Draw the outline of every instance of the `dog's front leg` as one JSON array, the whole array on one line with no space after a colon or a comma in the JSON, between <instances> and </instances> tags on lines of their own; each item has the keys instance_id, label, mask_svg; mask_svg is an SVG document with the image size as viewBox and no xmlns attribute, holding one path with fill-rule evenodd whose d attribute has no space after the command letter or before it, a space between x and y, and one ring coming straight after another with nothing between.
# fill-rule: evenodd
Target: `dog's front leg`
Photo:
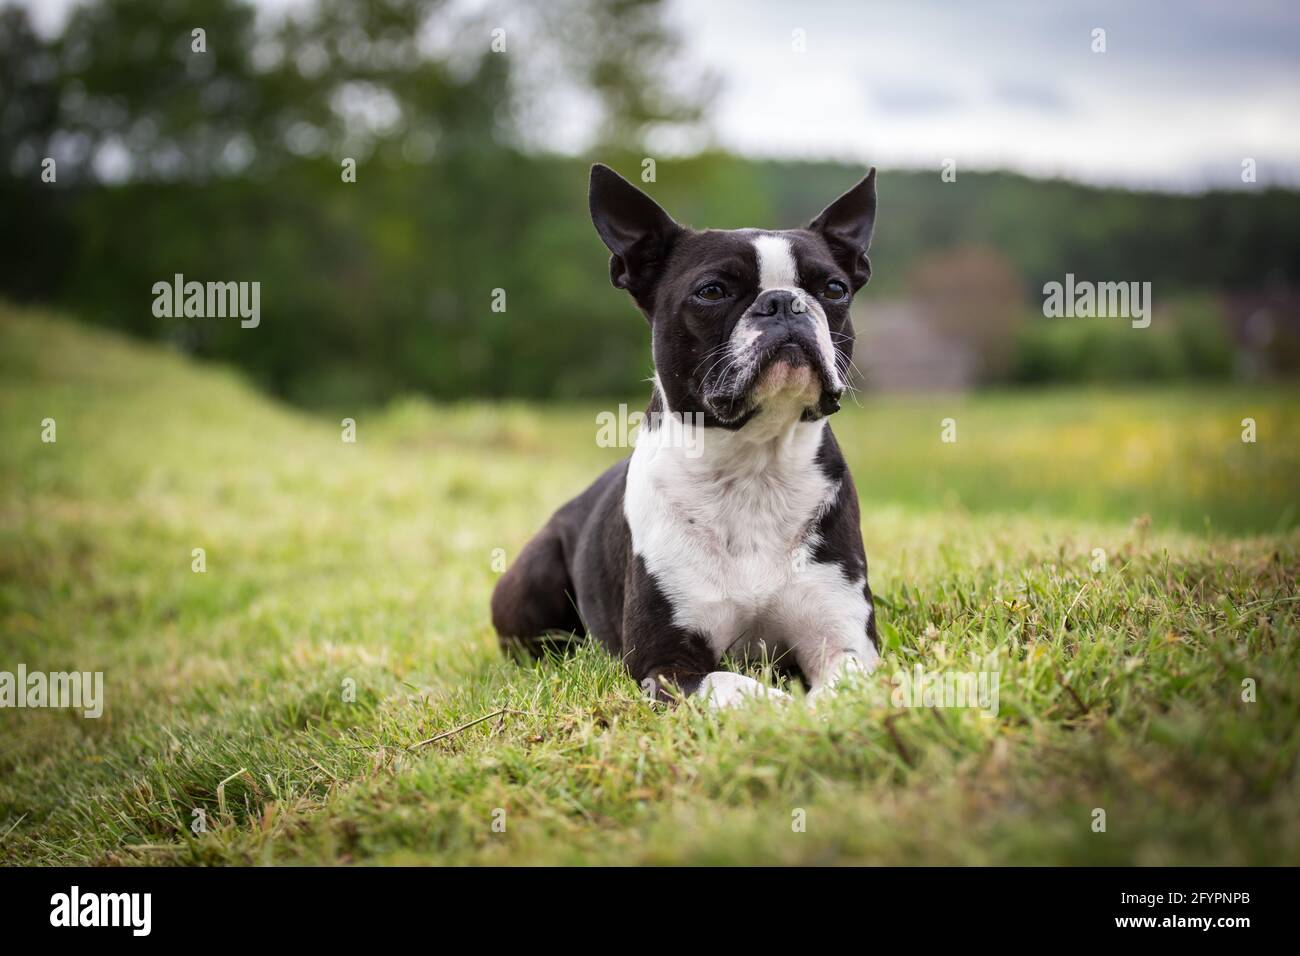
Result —
<instances>
[{"instance_id":1,"label":"dog's front leg","mask_svg":"<svg viewBox=\"0 0 1300 956\"><path fill-rule=\"evenodd\" d=\"M629 671L650 700L666 703L676 704L686 697L698 692L713 665L700 657L696 657L690 644L681 649L686 653L675 654L662 649L662 636L643 631L633 636L626 661Z\"/></svg>"},{"instance_id":2,"label":"dog's front leg","mask_svg":"<svg viewBox=\"0 0 1300 956\"><path fill-rule=\"evenodd\" d=\"M674 620L673 609L640 557L634 556L627 569L624 591L622 633L622 659L630 674L651 700L674 704L697 691L704 679L718 664L717 656L706 637L679 626Z\"/></svg>"},{"instance_id":3,"label":"dog's front leg","mask_svg":"<svg viewBox=\"0 0 1300 956\"><path fill-rule=\"evenodd\" d=\"M786 606L793 633L799 635L793 647L795 659L809 686L809 704L833 693L855 674L869 674L880 661L875 641L873 613L865 583L844 585L834 576L828 576L799 593L795 588L794 598Z\"/></svg>"},{"instance_id":4,"label":"dog's front leg","mask_svg":"<svg viewBox=\"0 0 1300 956\"><path fill-rule=\"evenodd\" d=\"M832 695L847 681L855 675L866 675L872 671L879 659L874 647L864 641L861 646L826 651L817 662L804 669L809 679L808 704L814 704L822 697ZM807 673L810 668L813 674Z\"/></svg>"},{"instance_id":5,"label":"dog's front leg","mask_svg":"<svg viewBox=\"0 0 1300 956\"><path fill-rule=\"evenodd\" d=\"M641 566L631 569L625 593L624 618L624 660L629 672L651 699L676 705L686 696L698 696L715 709L735 706L757 697L786 698L787 694L744 675L718 670L719 655L706 635L680 626L674 622L671 606L648 573Z\"/></svg>"},{"instance_id":6,"label":"dog's front leg","mask_svg":"<svg viewBox=\"0 0 1300 956\"><path fill-rule=\"evenodd\" d=\"M631 636L625 661L632 676L652 700L676 704L689 695L699 697L714 709L733 707L758 697L787 698L788 694L745 675L715 669L718 662L706 638L670 625L649 626L645 625L625 632Z\"/></svg>"},{"instance_id":7,"label":"dog's front leg","mask_svg":"<svg viewBox=\"0 0 1300 956\"><path fill-rule=\"evenodd\" d=\"M651 699L676 705L686 696L698 696L714 709L733 707L757 698L787 699L789 694L745 675L715 669L718 663L704 638L675 628L669 628L661 631L643 629L630 645L626 661L630 673Z\"/></svg>"}]
</instances>

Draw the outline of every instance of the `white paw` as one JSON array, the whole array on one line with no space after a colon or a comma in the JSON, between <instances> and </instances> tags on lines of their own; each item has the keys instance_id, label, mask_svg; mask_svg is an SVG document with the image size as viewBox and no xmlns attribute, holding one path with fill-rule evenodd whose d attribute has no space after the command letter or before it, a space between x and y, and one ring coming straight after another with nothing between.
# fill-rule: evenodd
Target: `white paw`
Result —
<instances>
[{"instance_id":1,"label":"white paw","mask_svg":"<svg viewBox=\"0 0 1300 956\"><path fill-rule=\"evenodd\" d=\"M864 662L855 656L845 656L834 669L830 677L821 685L813 689L806 697L806 703L810 706L814 706L822 699L835 695L846 686L871 673L879 659L877 656Z\"/></svg>"},{"instance_id":2,"label":"white paw","mask_svg":"<svg viewBox=\"0 0 1300 956\"><path fill-rule=\"evenodd\" d=\"M704 698L711 708L716 709L730 708L744 703L757 697L776 699L789 699L789 694L747 676L728 672L711 672L704 678L696 692L697 696Z\"/></svg>"}]
</instances>

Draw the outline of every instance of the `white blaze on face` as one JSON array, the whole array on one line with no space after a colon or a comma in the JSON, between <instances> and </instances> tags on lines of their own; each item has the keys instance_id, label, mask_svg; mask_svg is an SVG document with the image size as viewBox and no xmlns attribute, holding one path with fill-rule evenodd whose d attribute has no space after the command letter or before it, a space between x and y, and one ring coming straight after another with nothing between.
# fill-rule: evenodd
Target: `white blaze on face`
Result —
<instances>
[{"instance_id":1,"label":"white blaze on face","mask_svg":"<svg viewBox=\"0 0 1300 956\"><path fill-rule=\"evenodd\" d=\"M835 385L841 385L827 318L818 300L800 287L796 261L790 239L777 234L760 234L753 239L759 270L759 294L773 290L782 290L794 293L814 325L815 336L822 358ZM732 338L733 348L738 356L753 358L748 353L761 334L761 327L744 317L738 324Z\"/></svg>"},{"instance_id":2,"label":"white blaze on face","mask_svg":"<svg viewBox=\"0 0 1300 956\"><path fill-rule=\"evenodd\" d=\"M777 235L761 235L754 240L759 268L760 292L775 289L787 289L794 290L798 288L797 267L789 240Z\"/></svg>"}]
</instances>

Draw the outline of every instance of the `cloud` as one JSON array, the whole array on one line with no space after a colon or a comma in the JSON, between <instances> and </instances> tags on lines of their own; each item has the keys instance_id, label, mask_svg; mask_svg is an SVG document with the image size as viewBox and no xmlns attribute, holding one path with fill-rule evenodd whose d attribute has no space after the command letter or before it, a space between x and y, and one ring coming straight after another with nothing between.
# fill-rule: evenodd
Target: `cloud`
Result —
<instances>
[{"instance_id":1,"label":"cloud","mask_svg":"<svg viewBox=\"0 0 1300 956\"><path fill-rule=\"evenodd\" d=\"M951 90L935 86L926 86L915 83L892 82L869 85L869 91L876 105L885 113L910 114L937 114L959 109L963 104L963 99Z\"/></svg>"},{"instance_id":2,"label":"cloud","mask_svg":"<svg viewBox=\"0 0 1300 956\"><path fill-rule=\"evenodd\" d=\"M1073 108L1071 100L1058 85L1042 80L1030 80L1018 78L1005 78L994 82L992 89L992 98L996 103L1010 107L1057 115L1070 112Z\"/></svg>"}]
</instances>

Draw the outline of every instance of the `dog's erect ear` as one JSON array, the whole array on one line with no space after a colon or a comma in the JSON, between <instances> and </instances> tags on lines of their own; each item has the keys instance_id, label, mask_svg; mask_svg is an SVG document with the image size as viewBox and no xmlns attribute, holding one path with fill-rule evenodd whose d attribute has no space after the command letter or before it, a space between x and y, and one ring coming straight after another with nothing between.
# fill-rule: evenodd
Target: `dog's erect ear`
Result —
<instances>
[{"instance_id":1,"label":"dog's erect ear","mask_svg":"<svg viewBox=\"0 0 1300 956\"><path fill-rule=\"evenodd\" d=\"M875 182L876 170L872 166L866 176L813 219L808 228L823 235L837 259L851 276L855 291L867 282L871 273L870 261L867 256L873 234L877 203Z\"/></svg>"},{"instance_id":2,"label":"dog's erect ear","mask_svg":"<svg viewBox=\"0 0 1300 956\"><path fill-rule=\"evenodd\" d=\"M652 199L604 164L592 165L590 177L589 200L591 218L598 234L612 254L610 266L611 280L616 287L628 290L644 308L648 308L650 294L681 227Z\"/></svg>"}]
</instances>

